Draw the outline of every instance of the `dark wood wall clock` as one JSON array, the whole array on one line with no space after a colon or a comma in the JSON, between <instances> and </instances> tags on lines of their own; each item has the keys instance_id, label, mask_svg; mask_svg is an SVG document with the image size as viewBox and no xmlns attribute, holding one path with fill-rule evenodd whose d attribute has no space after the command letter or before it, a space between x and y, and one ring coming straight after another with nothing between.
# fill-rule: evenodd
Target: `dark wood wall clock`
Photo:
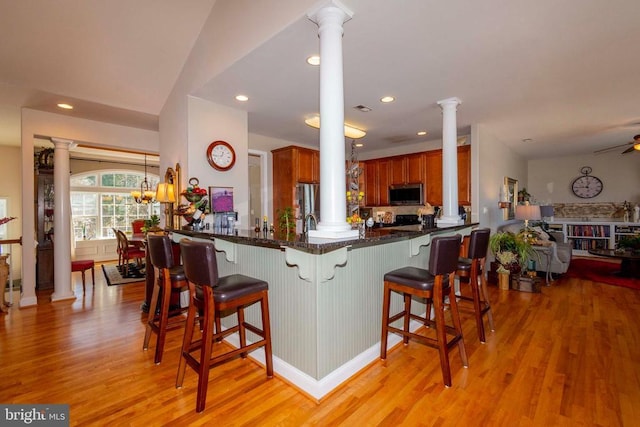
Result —
<instances>
[{"instance_id":1,"label":"dark wood wall clock","mask_svg":"<svg viewBox=\"0 0 640 427\"><path fill-rule=\"evenodd\" d=\"M575 179L572 183L572 192L578 197L586 199L595 197L601 193L603 189L603 182L597 177L590 175L592 171L591 167L586 166L581 168L581 173L584 175Z\"/></svg>"},{"instance_id":2,"label":"dark wood wall clock","mask_svg":"<svg viewBox=\"0 0 640 427\"><path fill-rule=\"evenodd\" d=\"M235 151L230 144L224 141L219 140L213 142L208 146L207 153L207 159L210 165L215 169L221 171L228 171L234 166L236 159Z\"/></svg>"}]
</instances>

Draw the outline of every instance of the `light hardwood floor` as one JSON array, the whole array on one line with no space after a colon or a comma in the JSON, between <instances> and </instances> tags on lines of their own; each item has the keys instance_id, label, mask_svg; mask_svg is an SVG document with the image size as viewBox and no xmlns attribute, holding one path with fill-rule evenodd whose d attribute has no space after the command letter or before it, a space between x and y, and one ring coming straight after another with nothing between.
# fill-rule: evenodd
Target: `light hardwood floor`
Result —
<instances>
[{"instance_id":1,"label":"light hardwood floor","mask_svg":"<svg viewBox=\"0 0 640 427\"><path fill-rule=\"evenodd\" d=\"M560 279L537 295L490 288L497 331L487 333L487 345L479 344L470 311L463 310L463 326L470 366L462 369L457 349L451 353L453 386L447 390L442 383L437 351L416 343L390 351L386 364L377 361L318 404L280 379L267 380L263 368L250 360L237 360L212 369L205 412L195 414L196 373L188 368L183 389L174 388L182 330L170 331L162 365L153 365L155 338L149 351L142 351L145 315L139 309L143 294L143 283L108 287L98 267L96 287L83 297L78 273L73 276L78 299L72 302L48 303L46 294L37 307L20 309L12 306L8 315L0 315L0 403L70 403L70 425L203 425L292 426L311 425L334 426L416 425L461 426L638 426L640 418L640 291L572 279Z\"/></svg>"}]
</instances>

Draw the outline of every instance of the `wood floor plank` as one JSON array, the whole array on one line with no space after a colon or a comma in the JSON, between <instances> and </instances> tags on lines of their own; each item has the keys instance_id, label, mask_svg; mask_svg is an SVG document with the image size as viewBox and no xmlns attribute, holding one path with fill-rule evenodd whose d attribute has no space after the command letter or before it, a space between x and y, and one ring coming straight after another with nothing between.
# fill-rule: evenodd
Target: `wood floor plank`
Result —
<instances>
[{"instance_id":1,"label":"wood floor plank","mask_svg":"<svg viewBox=\"0 0 640 427\"><path fill-rule=\"evenodd\" d=\"M2 370L1 403L69 403L72 425L122 425L141 426L170 425L263 426L400 426L506 425L511 426L636 426L640 412L640 291L570 278L558 280L538 294L505 291L489 286L497 331L487 331L487 344L479 344L472 312L462 308L463 328L470 366L463 369L456 348L451 353L453 387L443 387L437 351L414 342L393 348L385 362L376 361L318 404L277 377L268 381L263 367L253 361L239 359L212 369L205 412L195 413L197 374L188 368L182 389L174 388L183 330L169 331L162 364L154 365L155 336L148 351L142 350L146 316L139 309L144 293L143 283L108 287L101 275L96 275L95 289L88 288L84 297L77 277L74 285L79 298L74 301L48 303L46 294L39 294L40 305L30 308L11 307L9 315L0 315L0 365Z\"/></svg>"}]
</instances>

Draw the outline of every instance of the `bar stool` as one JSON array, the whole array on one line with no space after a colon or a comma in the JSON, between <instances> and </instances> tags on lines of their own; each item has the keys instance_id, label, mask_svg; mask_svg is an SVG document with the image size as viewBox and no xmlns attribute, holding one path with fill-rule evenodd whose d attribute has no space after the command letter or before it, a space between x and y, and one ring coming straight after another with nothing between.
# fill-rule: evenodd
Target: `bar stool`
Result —
<instances>
[{"instance_id":1,"label":"bar stool","mask_svg":"<svg viewBox=\"0 0 640 427\"><path fill-rule=\"evenodd\" d=\"M213 366L239 356L245 358L248 352L260 347L265 347L265 355L267 378L273 378L272 350L268 301L268 283L258 279L239 274L233 274L219 278L214 246L212 242L197 242L183 239L180 244L184 267L190 293L190 301L184 338L176 382L176 387L181 388L187 364L199 374L196 407L196 412L202 412L205 408L209 371ZM240 348L212 356L213 342L235 332L239 332ZM214 332L214 320L218 312L236 309L237 317L237 325L223 331ZM262 329L245 321L243 308L259 302L261 306ZM194 326L197 309L204 316L200 323L202 329L201 338L194 340ZM247 329L263 339L247 345L246 338ZM199 351L199 358L191 353Z\"/></svg>"},{"instance_id":2,"label":"bar stool","mask_svg":"<svg viewBox=\"0 0 640 427\"><path fill-rule=\"evenodd\" d=\"M183 266L174 264L172 247L170 238L165 235L156 235L148 234L147 239L147 248L150 260L154 270L154 282L143 346L143 350L147 350L152 332L157 333L157 340L154 361L155 365L161 363L167 331L182 327L183 322L176 320L169 324L169 318L185 312L187 308L182 308L170 310L171 293L187 287L187 283ZM158 310L158 300L162 301Z\"/></svg>"},{"instance_id":3,"label":"bar stool","mask_svg":"<svg viewBox=\"0 0 640 427\"><path fill-rule=\"evenodd\" d=\"M75 272L81 272L83 289L83 295L86 291L85 286L85 274L86 270L91 269L92 285L95 289L95 280L94 267L95 265L94 260L76 260L71 262L71 269L72 273Z\"/></svg>"},{"instance_id":4,"label":"bar stool","mask_svg":"<svg viewBox=\"0 0 640 427\"><path fill-rule=\"evenodd\" d=\"M432 238L428 270L415 267L404 267L385 274L384 279L384 290L381 345L380 358L385 361L387 353L387 335L391 331L402 335L404 344L408 344L410 337L424 344L438 349L444 384L447 388L451 386L451 374L448 354L451 348L457 344L463 366L468 367L468 362L462 332L461 324L454 289L454 273L456 269L460 248L461 236L457 234L449 237L436 237ZM424 317L411 313L411 303L412 297L424 298L433 302L435 320L431 320L429 309ZM409 331L409 324L411 319L418 320L426 325L435 325L436 333L434 338ZM390 317L390 304L392 291L402 294L404 299L404 310ZM445 324L445 296L448 296L453 327ZM403 318L403 330L392 326L392 322ZM447 334L452 335L451 339L447 341ZM448 274L448 280L444 279Z\"/></svg>"},{"instance_id":5,"label":"bar stool","mask_svg":"<svg viewBox=\"0 0 640 427\"><path fill-rule=\"evenodd\" d=\"M468 250L466 256L459 258L456 274L459 278L468 278L471 290L471 296L459 295L459 299L473 302L478 334L479 339L481 343L485 343L485 331L483 321L483 317L486 313L488 319L488 323L491 331L495 331L492 313L488 295L487 284L484 269L488 247L490 234L490 228L472 230L469 239ZM478 277L480 277L480 285L478 282ZM460 283L462 288L462 279Z\"/></svg>"}]
</instances>

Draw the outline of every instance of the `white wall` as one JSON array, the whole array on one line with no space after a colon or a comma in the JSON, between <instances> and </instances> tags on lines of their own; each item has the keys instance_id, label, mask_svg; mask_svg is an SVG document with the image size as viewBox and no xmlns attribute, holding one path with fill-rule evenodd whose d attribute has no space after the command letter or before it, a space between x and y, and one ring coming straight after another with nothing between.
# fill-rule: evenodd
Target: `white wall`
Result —
<instances>
[{"instance_id":1,"label":"white wall","mask_svg":"<svg viewBox=\"0 0 640 427\"><path fill-rule=\"evenodd\" d=\"M621 155L622 147L620 150L598 155L591 154L532 160L528 162L528 190L536 200L542 203L573 203L616 202L621 203L626 200L634 203L640 203L640 152ZM591 175L598 177L603 181L603 190L601 194L591 199L582 199L575 196L571 191L571 184L576 178L581 176L580 169L586 165L593 169Z\"/></svg>"},{"instance_id":2,"label":"white wall","mask_svg":"<svg viewBox=\"0 0 640 427\"><path fill-rule=\"evenodd\" d=\"M249 215L248 150L248 120L247 113L241 110L233 109L190 96L188 102L188 154L189 176L183 177L188 181L192 177L198 178L199 186L206 189L210 186L223 187L234 187L234 208L238 213L237 227L246 227L250 226ZM236 163L230 170L224 172L213 169L208 162L206 154L209 144L217 140L222 140L227 142L233 147L236 154ZM206 220L211 223L211 216ZM184 198L180 203L185 203Z\"/></svg>"},{"instance_id":3,"label":"white wall","mask_svg":"<svg viewBox=\"0 0 640 427\"><path fill-rule=\"evenodd\" d=\"M21 158L20 147L8 146L0 146L0 171L2 171L2 185L0 185L0 197L6 197L8 200L8 216L17 218L6 224L7 236L8 239L18 239L22 235L21 231L23 220L21 212L23 199L22 198L22 190L19 184ZM7 261L10 265L14 280L21 278L21 270L22 258L20 245L15 244L11 246L12 255ZM33 201L33 198L27 200Z\"/></svg>"},{"instance_id":4,"label":"white wall","mask_svg":"<svg viewBox=\"0 0 640 427\"><path fill-rule=\"evenodd\" d=\"M184 189L190 176L195 176L199 170L192 170L189 154L193 148L187 144L190 138L188 126L188 97L195 94L209 81L232 64L301 17L317 0L273 0L256 2L252 0L235 0L215 3L207 20L160 114L160 171L179 163L182 170L181 185ZM268 76L265 76L265 84L268 84ZM218 123L224 129L224 123Z\"/></svg>"},{"instance_id":5,"label":"white wall","mask_svg":"<svg viewBox=\"0 0 640 427\"><path fill-rule=\"evenodd\" d=\"M519 180L519 189L527 185L527 161L508 148L484 125L472 125L472 146L477 150L478 162L478 189L477 199L478 213L478 220L483 227L490 227L494 230L500 225L504 223L502 210L498 208L498 202L500 198L500 190L504 182L504 176ZM472 176L472 181L477 177Z\"/></svg>"}]
</instances>

